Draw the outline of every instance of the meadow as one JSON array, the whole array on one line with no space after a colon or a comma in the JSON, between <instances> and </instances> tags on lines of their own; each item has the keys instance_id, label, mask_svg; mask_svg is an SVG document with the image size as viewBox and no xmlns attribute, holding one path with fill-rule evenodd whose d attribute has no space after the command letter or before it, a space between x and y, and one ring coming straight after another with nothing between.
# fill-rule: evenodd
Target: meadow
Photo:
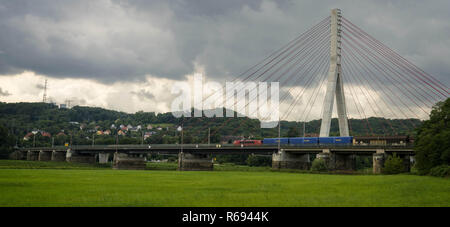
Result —
<instances>
[{"instance_id":1,"label":"meadow","mask_svg":"<svg viewBox=\"0 0 450 227\"><path fill-rule=\"evenodd\" d=\"M151 163L147 171L121 170L113 170L108 166L88 165L65 163L37 162L0 160L0 206L184 206L297 206L450 206L450 179L424 176L408 175L352 175L318 174L291 172L276 172L264 167L256 167L223 165L215 166L215 171L207 172L189 172L173 171L174 163Z\"/></svg>"}]
</instances>

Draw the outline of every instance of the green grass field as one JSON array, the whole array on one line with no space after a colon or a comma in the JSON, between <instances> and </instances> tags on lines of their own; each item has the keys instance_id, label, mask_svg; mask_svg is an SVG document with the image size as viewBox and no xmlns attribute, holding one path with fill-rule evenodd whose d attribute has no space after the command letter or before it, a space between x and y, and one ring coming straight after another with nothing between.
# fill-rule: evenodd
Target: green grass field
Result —
<instances>
[{"instance_id":1,"label":"green grass field","mask_svg":"<svg viewBox=\"0 0 450 227\"><path fill-rule=\"evenodd\" d=\"M161 170L136 171L130 170L113 170L106 166L94 166L64 163L13 161L0 161L0 206L450 206L450 179L410 175L339 175L275 172L263 167L215 166L215 172L190 172L170 171L173 167L173 163L151 164L148 169L157 169L159 165L164 165Z\"/></svg>"}]
</instances>

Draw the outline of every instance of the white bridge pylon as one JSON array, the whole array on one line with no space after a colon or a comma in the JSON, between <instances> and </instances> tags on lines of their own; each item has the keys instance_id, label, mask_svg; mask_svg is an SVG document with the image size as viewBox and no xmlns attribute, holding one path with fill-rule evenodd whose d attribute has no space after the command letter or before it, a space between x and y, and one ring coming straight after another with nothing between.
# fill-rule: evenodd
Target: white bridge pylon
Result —
<instances>
[{"instance_id":1,"label":"white bridge pylon","mask_svg":"<svg viewBox=\"0 0 450 227\"><path fill-rule=\"evenodd\" d=\"M340 9L333 9L331 12L331 28L330 59L330 63L327 81L327 85L325 97L323 105L323 112L320 133L320 137L328 137L330 132L332 113L333 113L334 97L336 97L337 111L338 115L340 136L349 136L349 131L345 100L344 93L341 64L341 25L342 17Z\"/></svg>"}]
</instances>

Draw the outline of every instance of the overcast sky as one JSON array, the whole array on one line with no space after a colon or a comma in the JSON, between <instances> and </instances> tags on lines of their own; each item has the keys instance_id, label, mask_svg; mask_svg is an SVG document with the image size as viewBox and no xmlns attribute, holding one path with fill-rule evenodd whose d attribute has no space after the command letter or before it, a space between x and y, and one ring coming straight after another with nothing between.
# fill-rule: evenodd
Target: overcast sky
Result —
<instances>
[{"instance_id":1,"label":"overcast sky","mask_svg":"<svg viewBox=\"0 0 450 227\"><path fill-rule=\"evenodd\" d=\"M419 0L390 1L386 0L366 1L340 1L250 0L246 1L234 0L151 0L69 0L65 1L43 0L0 0L0 102L42 101L44 78L48 78L48 96L58 104L70 99L76 104L102 107L129 112L142 110L147 111L165 112L170 110L171 99L170 92L173 82L189 80L194 73L203 72L208 80L222 82L230 80L329 15L332 8L341 8L345 17L373 36L449 86L450 80L450 0L425 1Z\"/></svg>"}]
</instances>

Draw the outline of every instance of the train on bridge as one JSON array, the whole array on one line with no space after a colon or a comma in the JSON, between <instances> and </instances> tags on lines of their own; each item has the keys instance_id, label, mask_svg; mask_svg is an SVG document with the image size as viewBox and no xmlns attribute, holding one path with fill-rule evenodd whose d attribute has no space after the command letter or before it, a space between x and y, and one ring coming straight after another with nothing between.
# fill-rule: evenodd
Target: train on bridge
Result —
<instances>
[{"instance_id":1,"label":"train on bridge","mask_svg":"<svg viewBox=\"0 0 450 227\"><path fill-rule=\"evenodd\" d=\"M340 144L347 145L353 143L353 136L347 137L299 137L277 138L265 138L261 140L236 140L232 143L236 146L250 146L273 145L278 145L276 144L285 145L317 145L324 144L322 145L335 144Z\"/></svg>"},{"instance_id":2,"label":"train on bridge","mask_svg":"<svg viewBox=\"0 0 450 227\"><path fill-rule=\"evenodd\" d=\"M346 137L298 137L276 138L265 138L261 140L235 140L232 145L239 146L252 146L273 145L277 145L279 144L284 146L289 145L295 146L310 145L389 145L394 145L405 146L408 144L413 143L414 140L408 136L358 136L356 137L350 136Z\"/></svg>"}]
</instances>

